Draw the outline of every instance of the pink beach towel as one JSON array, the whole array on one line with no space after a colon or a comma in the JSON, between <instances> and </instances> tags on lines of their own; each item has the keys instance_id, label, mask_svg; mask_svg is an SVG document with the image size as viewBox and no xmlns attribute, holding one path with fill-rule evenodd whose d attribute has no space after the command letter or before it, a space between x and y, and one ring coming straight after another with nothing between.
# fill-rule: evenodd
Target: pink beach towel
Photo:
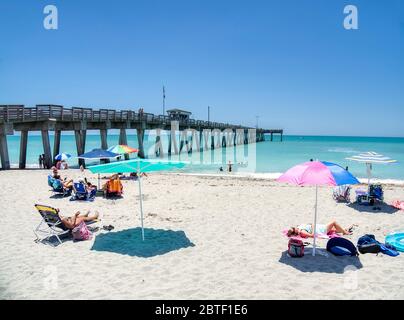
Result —
<instances>
[{"instance_id":1,"label":"pink beach towel","mask_svg":"<svg viewBox=\"0 0 404 320\"><path fill-rule=\"evenodd\" d=\"M396 208L400 210L404 210L404 201L394 200L396 201L393 201L391 205Z\"/></svg>"},{"instance_id":2,"label":"pink beach towel","mask_svg":"<svg viewBox=\"0 0 404 320\"><path fill-rule=\"evenodd\" d=\"M332 239L330 238L340 237L340 235L334 232L327 234L323 233L319 233L317 234L317 238L322 239ZM293 236L289 237L287 236L288 230L289 229L284 229L282 232L282 234L290 239L295 239L304 241L305 240L307 241L308 238L304 238L300 236Z\"/></svg>"}]
</instances>

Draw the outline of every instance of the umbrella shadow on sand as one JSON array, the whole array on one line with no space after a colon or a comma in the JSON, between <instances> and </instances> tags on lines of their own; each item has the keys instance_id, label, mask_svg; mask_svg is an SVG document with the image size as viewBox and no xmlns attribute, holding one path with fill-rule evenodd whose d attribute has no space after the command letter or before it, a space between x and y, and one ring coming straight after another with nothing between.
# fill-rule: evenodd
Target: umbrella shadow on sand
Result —
<instances>
[{"instance_id":1,"label":"umbrella shadow on sand","mask_svg":"<svg viewBox=\"0 0 404 320\"><path fill-rule=\"evenodd\" d=\"M157 229L145 228L145 240L142 241L141 228L133 228L120 231L101 234L97 235L91 250L111 252L126 255L146 258L165 254L172 251L195 246L187 237L183 231L178 231Z\"/></svg>"},{"instance_id":2,"label":"umbrella shadow on sand","mask_svg":"<svg viewBox=\"0 0 404 320\"><path fill-rule=\"evenodd\" d=\"M361 212L374 213L383 213L392 214L397 213L398 209L386 203L378 203L372 206L373 205L361 205L356 202L346 205L351 208L352 208L357 211Z\"/></svg>"},{"instance_id":3,"label":"umbrella shadow on sand","mask_svg":"<svg viewBox=\"0 0 404 320\"><path fill-rule=\"evenodd\" d=\"M321 249L317 248L316 252L324 252L328 254L325 256L317 255L313 257L311 253L305 254L305 256L301 258L293 258L288 255L287 251L283 252L281 258L280 256L279 262L290 266L302 272L313 272L332 273L343 274L347 270L357 269L361 269L363 266L358 257L339 256L335 256L331 253L326 251L325 249Z\"/></svg>"}]
</instances>

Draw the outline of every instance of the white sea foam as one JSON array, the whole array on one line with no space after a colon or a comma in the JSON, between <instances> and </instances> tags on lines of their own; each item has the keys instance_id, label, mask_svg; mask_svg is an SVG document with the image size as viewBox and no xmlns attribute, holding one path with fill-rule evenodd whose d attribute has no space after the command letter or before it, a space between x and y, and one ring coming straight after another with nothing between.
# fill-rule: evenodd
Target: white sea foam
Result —
<instances>
[{"instance_id":1,"label":"white sea foam","mask_svg":"<svg viewBox=\"0 0 404 320\"><path fill-rule=\"evenodd\" d=\"M362 152L361 151L352 149L351 148L335 147L336 148L331 148L327 150L327 152L340 153L354 154L358 154Z\"/></svg>"},{"instance_id":2,"label":"white sea foam","mask_svg":"<svg viewBox=\"0 0 404 320\"><path fill-rule=\"evenodd\" d=\"M231 173L194 173L180 172L182 173L174 172L169 172L166 174L176 174L192 176L211 177L218 177L239 178L237 177L246 178L258 179L269 180L275 180L283 174L278 172L270 173L247 173L243 172L243 173L239 172ZM375 178L371 180L372 183L376 183L393 185L404 186L404 180L392 179L377 179ZM358 178L359 182L363 184L367 184L368 180L367 178Z\"/></svg>"}]
</instances>

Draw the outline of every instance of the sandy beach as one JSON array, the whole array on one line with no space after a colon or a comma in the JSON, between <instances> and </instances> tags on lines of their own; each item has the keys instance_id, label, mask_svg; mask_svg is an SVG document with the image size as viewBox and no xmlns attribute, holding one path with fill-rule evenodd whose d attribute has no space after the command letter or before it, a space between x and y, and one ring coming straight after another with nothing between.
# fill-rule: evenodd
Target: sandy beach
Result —
<instances>
[{"instance_id":1,"label":"sandy beach","mask_svg":"<svg viewBox=\"0 0 404 320\"><path fill-rule=\"evenodd\" d=\"M54 198L47 184L47 170L0 171L0 299L404 299L404 254L394 258L384 255L361 255L357 258L319 255L315 257L307 254L301 259L286 256L288 240L280 233L284 228L313 221L314 188L283 185L269 179L231 176L199 176L176 174L150 174L143 182L146 241L141 240L138 190L136 181L124 181L124 197L113 201L98 196L94 202L69 201L69 198ZM355 245L359 236L370 233L383 242L386 234L404 228L404 212L395 210L384 204L381 211L374 211L369 207L336 203L331 196L331 187L321 187L319 191L319 223L326 223L334 219L344 226L358 224L352 236L347 236ZM40 222L40 216L33 206L37 203L60 208L63 215L72 215L75 211L98 210L101 214L100 229L90 241L77 242L67 239L57 247L35 242L33 230ZM395 199L404 200L403 187L398 185L384 185L386 204ZM79 177L79 171L70 169L61 173L72 178ZM113 225L115 229L109 232L102 229L103 225ZM319 240L319 248L325 248L326 240ZM96 177L88 173L94 183Z\"/></svg>"}]
</instances>

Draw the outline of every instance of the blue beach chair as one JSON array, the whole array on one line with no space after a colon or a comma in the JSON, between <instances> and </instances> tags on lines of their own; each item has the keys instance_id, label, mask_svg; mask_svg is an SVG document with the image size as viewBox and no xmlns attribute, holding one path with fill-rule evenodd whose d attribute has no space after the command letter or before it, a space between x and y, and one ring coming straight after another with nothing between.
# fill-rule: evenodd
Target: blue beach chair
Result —
<instances>
[{"instance_id":1,"label":"blue beach chair","mask_svg":"<svg viewBox=\"0 0 404 320\"><path fill-rule=\"evenodd\" d=\"M89 193L87 190L86 186L84 182L80 182L78 183L74 183L74 196L72 196L70 200L72 201L76 200L93 201L94 201L97 191L96 189L92 189Z\"/></svg>"},{"instance_id":2,"label":"blue beach chair","mask_svg":"<svg viewBox=\"0 0 404 320\"><path fill-rule=\"evenodd\" d=\"M74 190L75 196L74 194L75 200L87 200L88 195L85 184L80 182L78 183L74 183Z\"/></svg>"},{"instance_id":3,"label":"blue beach chair","mask_svg":"<svg viewBox=\"0 0 404 320\"><path fill-rule=\"evenodd\" d=\"M72 191L70 188L65 188L60 180L53 178L50 174L48 177L48 185L51 187L54 194L60 194L64 196L62 197L70 196Z\"/></svg>"}]
</instances>

